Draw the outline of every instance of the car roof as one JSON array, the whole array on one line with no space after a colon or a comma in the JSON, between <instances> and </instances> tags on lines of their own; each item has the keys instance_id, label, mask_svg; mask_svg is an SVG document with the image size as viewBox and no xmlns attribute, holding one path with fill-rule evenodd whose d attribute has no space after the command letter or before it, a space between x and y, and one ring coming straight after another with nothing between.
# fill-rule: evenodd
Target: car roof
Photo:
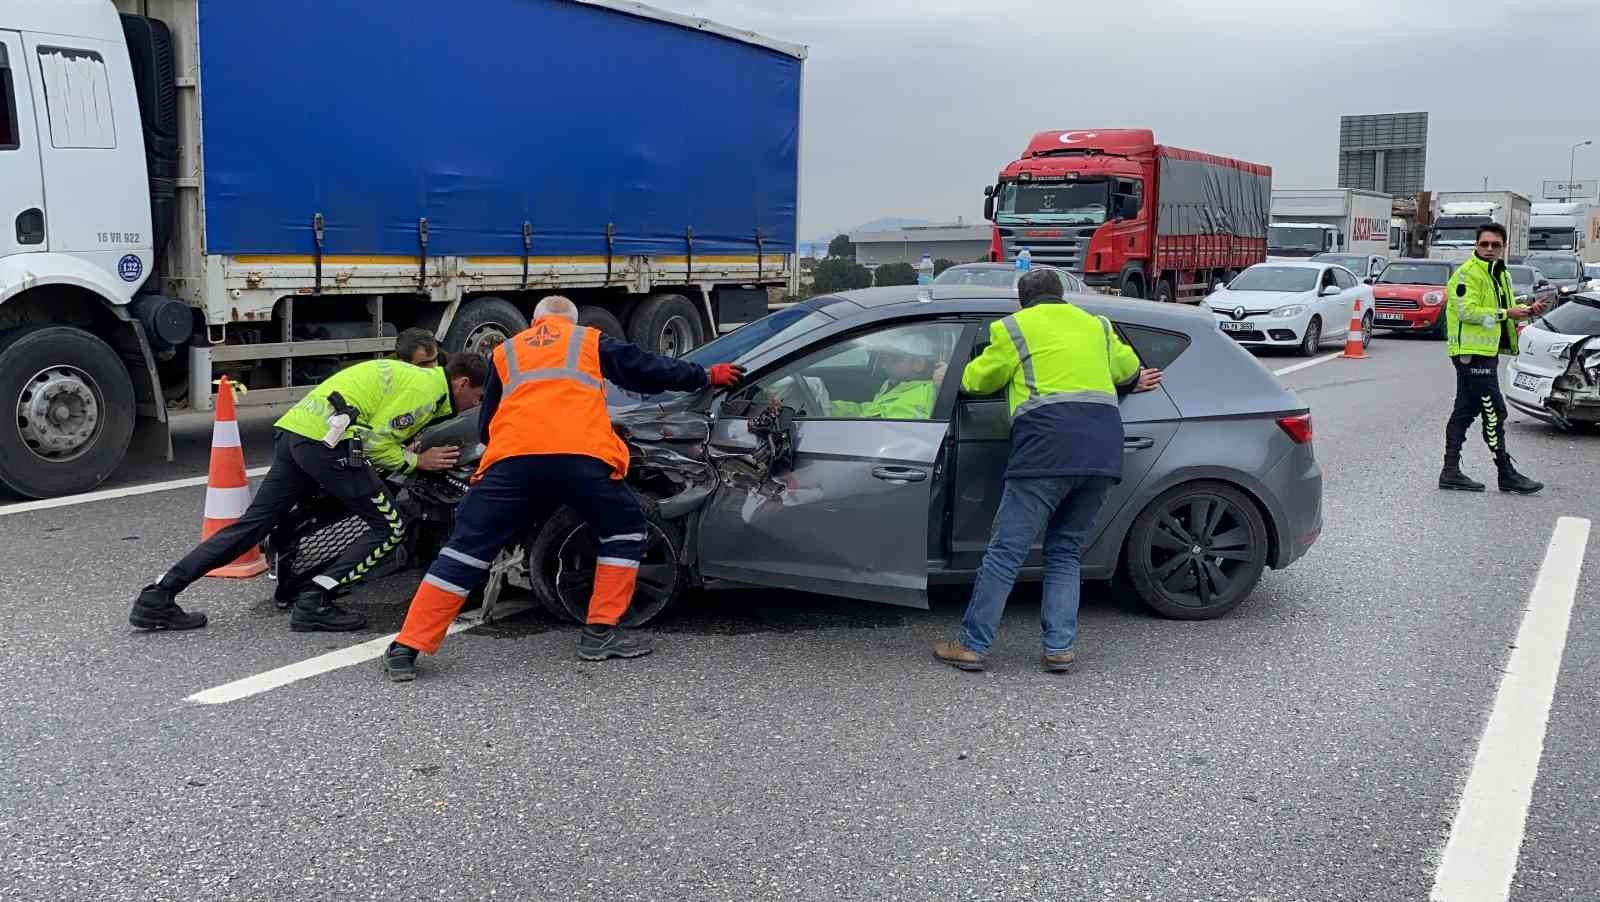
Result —
<instances>
[{"instance_id":1,"label":"car roof","mask_svg":"<svg viewBox=\"0 0 1600 902\"><path fill-rule=\"evenodd\" d=\"M1391 264L1401 263L1410 264L1431 264L1441 266L1448 266L1454 268L1456 264L1450 261L1428 258L1418 258L1402 257L1389 260Z\"/></svg>"},{"instance_id":2,"label":"car roof","mask_svg":"<svg viewBox=\"0 0 1600 902\"><path fill-rule=\"evenodd\" d=\"M1266 261L1252 265L1249 269L1260 267L1278 267L1287 268L1324 269L1331 265L1324 261L1308 260L1310 261Z\"/></svg>"},{"instance_id":3,"label":"car roof","mask_svg":"<svg viewBox=\"0 0 1600 902\"><path fill-rule=\"evenodd\" d=\"M930 284L922 286L896 286L855 290L829 296L836 302L821 309L840 320L867 322L906 315L921 307L933 315L968 313L1007 315L1020 309L1014 289L975 286ZM1150 301L1095 294L1068 292L1064 299L1090 313L1137 324L1185 332L1196 327L1215 330L1215 321L1210 311L1193 305ZM859 312L843 308L844 303L860 308Z\"/></svg>"},{"instance_id":4,"label":"car roof","mask_svg":"<svg viewBox=\"0 0 1600 902\"><path fill-rule=\"evenodd\" d=\"M973 262L969 263L958 264L948 267L946 271L957 269L967 270L978 269L988 270L1011 269L1016 269L1014 264L994 262Z\"/></svg>"}]
</instances>

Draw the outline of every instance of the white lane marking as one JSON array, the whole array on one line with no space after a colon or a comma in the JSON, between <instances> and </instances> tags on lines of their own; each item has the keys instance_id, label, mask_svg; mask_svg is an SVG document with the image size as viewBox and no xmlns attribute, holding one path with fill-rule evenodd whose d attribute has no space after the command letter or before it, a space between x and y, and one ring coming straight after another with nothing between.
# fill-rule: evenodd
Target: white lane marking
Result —
<instances>
[{"instance_id":1,"label":"white lane marking","mask_svg":"<svg viewBox=\"0 0 1600 902\"><path fill-rule=\"evenodd\" d=\"M1319 365L1333 359L1339 358L1342 352L1336 352L1286 367L1271 371L1278 376L1283 376L1315 366Z\"/></svg>"},{"instance_id":2,"label":"white lane marking","mask_svg":"<svg viewBox=\"0 0 1600 902\"><path fill-rule=\"evenodd\" d=\"M394 633L330 652L198 692L186 697L185 701L210 705L223 704L240 700L331 671L375 660L383 655L391 642L398 638ZM495 605L494 619L498 620L531 609L532 602L511 602ZM458 619L447 628L447 636L483 625L480 619Z\"/></svg>"},{"instance_id":3,"label":"white lane marking","mask_svg":"<svg viewBox=\"0 0 1600 902\"><path fill-rule=\"evenodd\" d=\"M183 488L207 485L208 475L111 489L61 497L23 502L0 507L0 516L5 516L154 493ZM246 476L252 478L264 475L270 467L254 467L246 470Z\"/></svg>"},{"instance_id":4,"label":"white lane marking","mask_svg":"<svg viewBox=\"0 0 1600 902\"><path fill-rule=\"evenodd\" d=\"M1587 518L1561 517L1557 521L1467 780L1430 896L1433 902L1506 902L1518 861L1550 709L1554 695L1591 524Z\"/></svg>"}]
</instances>

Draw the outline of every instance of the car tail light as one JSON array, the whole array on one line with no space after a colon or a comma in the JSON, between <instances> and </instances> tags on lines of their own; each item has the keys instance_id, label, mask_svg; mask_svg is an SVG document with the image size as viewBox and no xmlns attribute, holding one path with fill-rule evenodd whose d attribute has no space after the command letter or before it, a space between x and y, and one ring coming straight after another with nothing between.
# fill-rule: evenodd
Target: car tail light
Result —
<instances>
[{"instance_id":1,"label":"car tail light","mask_svg":"<svg viewBox=\"0 0 1600 902\"><path fill-rule=\"evenodd\" d=\"M1299 415L1276 419L1277 424L1295 444L1306 444L1312 442L1313 432L1312 418L1310 412Z\"/></svg>"}]
</instances>

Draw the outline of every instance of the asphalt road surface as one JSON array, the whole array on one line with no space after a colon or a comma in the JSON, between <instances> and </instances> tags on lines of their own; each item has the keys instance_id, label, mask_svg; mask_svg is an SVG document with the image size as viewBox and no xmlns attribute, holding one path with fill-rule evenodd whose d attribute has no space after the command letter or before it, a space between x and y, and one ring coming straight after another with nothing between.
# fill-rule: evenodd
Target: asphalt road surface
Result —
<instances>
[{"instance_id":1,"label":"asphalt road surface","mask_svg":"<svg viewBox=\"0 0 1600 902\"><path fill-rule=\"evenodd\" d=\"M212 621L195 634L136 634L124 620L133 595L196 540L204 489L192 487L40 510L0 506L0 897L9 900L412 899L759 899L1428 900L1455 824L1468 864L1491 860L1470 843L1509 850L1516 902L1600 898L1600 614L1594 566L1579 577L1569 626L1551 587L1578 570L1571 554L1539 571L1560 519L1600 512L1600 437L1563 435L1514 413L1507 434L1519 462L1550 487L1539 497L1442 493L1433 488L1453 383L1439 343L1380 337L1367 361L1332 360L1282 376L1311 405L1326 482L1324 537L1302 562L1266 576L1255 595L1227 618L1194 624L1161 620L1106 590L1086 600L1077 669L1061 678L1037 670L1037 590L1018 590L985 674L962 674L931 661L930 644L953 635L965 598L950 592L926 612L778 592L694 596L659 629L660 652L639 661L579 664L575 629L531 613L453 636L412 685L389 685L372 662L332 670L224 705L186 703L189 695L396 630L417 573L389 577L354 597L374 629L357 635L291 634L265 582L203 581L183 597ZM119 473L117 486L204 474L204 421L184 427L177 462ZM1482 802L1474 823L1456 823L1466 785L1515 790L1538 769L1530 798ZM268 420L254 416L243 438L252 464L264 460ZM1493 482L1487 454L1473 435L1468 471ZM1478 753L1489 730L1524 757ZM1548 664L1554 693L1517 687ZM1530 666L1507 675L1520 631ZM1522 627L1529 604L1555 619Z\"/></svg>"}]
</instances>

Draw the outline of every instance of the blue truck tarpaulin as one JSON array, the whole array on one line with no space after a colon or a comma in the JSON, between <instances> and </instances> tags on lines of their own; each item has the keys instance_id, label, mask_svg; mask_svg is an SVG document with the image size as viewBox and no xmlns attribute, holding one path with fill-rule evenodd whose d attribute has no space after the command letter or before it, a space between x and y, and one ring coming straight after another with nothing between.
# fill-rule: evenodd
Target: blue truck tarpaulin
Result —
<instances>
[{"instance_id":1,"label":"blue truck tarpaulin","mask_svg":"<svg viewBox=\"0 0 1600 902\"><path fill-rule=\"evenodd\" d=\"M521 255L523 222L532 223L533 255L605 255L608 225L614 226L614 254L680 255L693 228L695 254L755 254L759 228L769 255L795 251L801 60L777 49L572 0L482 0L464 5L415 0L275 0L271 3L202 3L199 22L204 126L206 245L209 254L311 254L313 214L324 214L327 254L417 255L419 219L428 219L429 255Z\"/></svg>"}]
</instances>

